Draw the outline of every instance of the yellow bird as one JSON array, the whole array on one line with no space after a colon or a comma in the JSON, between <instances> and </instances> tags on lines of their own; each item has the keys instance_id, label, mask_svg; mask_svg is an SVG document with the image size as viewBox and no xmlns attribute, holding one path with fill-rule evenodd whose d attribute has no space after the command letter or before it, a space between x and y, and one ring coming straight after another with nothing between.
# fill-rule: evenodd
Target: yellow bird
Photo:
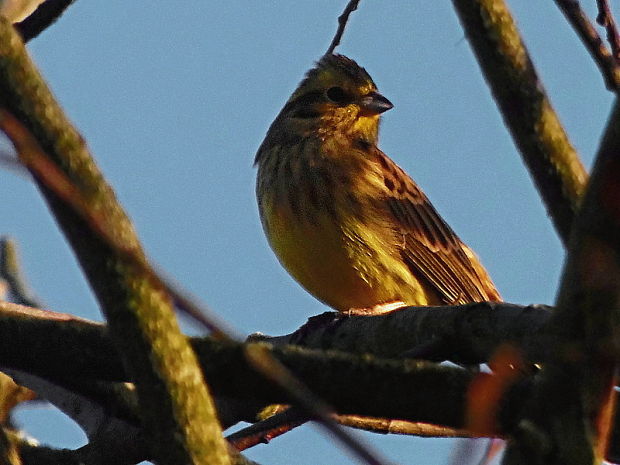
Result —
<instances>
[{"instance_id":1,"label":"yellow bird","mask_svg":"<svg viewBox=\"0 0 620 465\"><path fill-rule=\"evenodd\" d=\"M262 224L269 243L283 266L311 294L334 309L345 312L374 313L391 310L406 305L423 306L501 300L491 280L475 255L441 218L422 191L408 175L377 147L380 115L392 107L391 102L379 93L372 79L364 69L344 55L325 55L307 74L272 124L256 156L255 162L258 167L256 191Z\"/></svg>"}]
</instances>

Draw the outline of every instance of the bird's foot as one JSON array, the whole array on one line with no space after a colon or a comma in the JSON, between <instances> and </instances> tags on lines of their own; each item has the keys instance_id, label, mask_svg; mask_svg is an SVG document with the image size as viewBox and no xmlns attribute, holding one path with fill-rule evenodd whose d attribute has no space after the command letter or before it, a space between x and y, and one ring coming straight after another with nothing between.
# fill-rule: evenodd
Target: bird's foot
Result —
<instances>
[{"instance_id":1,"label":"bird's foot","mask_svg":"<svg viewBox=\"0 0 620 465\"><path fill-rule=\"evenodd\" d=\"M371 307L361 308L352 308L348 309L346 313L350 316L373 316L385 314L390 313L399 309L407 305L407 304L401 301L396 301L392 302L388 302L375 305Z\"/></svg>"}]
</instances>

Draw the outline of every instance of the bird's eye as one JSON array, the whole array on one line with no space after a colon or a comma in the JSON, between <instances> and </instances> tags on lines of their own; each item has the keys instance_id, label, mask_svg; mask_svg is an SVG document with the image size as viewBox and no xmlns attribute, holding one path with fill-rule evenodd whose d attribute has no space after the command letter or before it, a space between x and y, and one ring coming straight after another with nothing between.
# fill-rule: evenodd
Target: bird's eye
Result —
<instances>
[{"instance_id":1,"label":"bird's eye","mask_svg":"<svg viewBox=\"0 0 620 465\"><path fill-rule=\"evenodd\" d=\"M349 99L346 93L341 87L335 86L330 88L326 91L326 95L329 100L335 103L340 104L344 103Z\"/></svg>"}]
</instances>

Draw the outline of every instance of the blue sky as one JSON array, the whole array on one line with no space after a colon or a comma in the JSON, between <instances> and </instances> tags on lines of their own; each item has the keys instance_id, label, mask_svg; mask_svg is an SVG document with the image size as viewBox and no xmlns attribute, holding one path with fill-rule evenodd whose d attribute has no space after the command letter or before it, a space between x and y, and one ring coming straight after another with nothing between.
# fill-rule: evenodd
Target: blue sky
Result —
<instances>
[{"instance_id":1,"label":"blue sky","mask_svg":"<svg viewBox=\"0 0 620 465\"><path fill-rule=\"evenodd\" d=\"M325 308L300 288L281 268L264 239L255 206L253 156L272 120L305 73L327 48L345 1L324 0L252 2L236 1L133 2L110 0L103 2L77 1L59 22L31 43L29 49L64 108L87 140L102 169L134 221L150 258L241 332L288 333ZM506 301L518 303L553 303L564 252L492 99L449 2L407 2L366 0L352 17L339 50L369 70L382 93L396 106L383 117L380 147L412 175L451 226L479 255ZM612 101L589 57L553 3L512 0L511 5L552 101L585 163L589 166ZM51 309L100 320L100 313L75 261L33 184L11 172L0 170L0 233L15 237L21 246L24 267L34 288ZM246 453L264 464L341 464L353 461L313 427L306 426ZM452 441L362 435L386 456L401 463L446 464ZM41 407L18 417L28 432L56 446L77 447L84 437L66 420Z\"/></svg>"}]
</instances>

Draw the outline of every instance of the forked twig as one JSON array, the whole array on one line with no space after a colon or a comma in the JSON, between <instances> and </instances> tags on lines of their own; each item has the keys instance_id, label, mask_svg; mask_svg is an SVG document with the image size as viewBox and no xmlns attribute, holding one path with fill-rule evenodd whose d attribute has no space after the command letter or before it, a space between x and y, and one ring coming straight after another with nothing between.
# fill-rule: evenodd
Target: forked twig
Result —
<instances>
[{"instance_id":1,"label":"forked twig","mask_svg":"<svg viewBox=\"0 0 620 465\"><path fill-rule=\"evenodd\" d=\"M326 52L326 55L329 55L333 53L335 49L340 43L349 18L350 14L357 9L359 4L360 0L350 0L343 12L338 18L338 28L334 37L329 47Z\"/></svg>"},{"instance_id":2,"label":"forked twig","mask_svg":"<svg viewBox=\"0 0 620 465\"><path fill-rule=\"evenodd\" d=\"M608 89L614 91L620 88L620 67L617 61L612 53L603 41L597 30L579 4L578 0L555 0L555 2L582 41L601 72Z\"/></svg>"}]
</instances>

